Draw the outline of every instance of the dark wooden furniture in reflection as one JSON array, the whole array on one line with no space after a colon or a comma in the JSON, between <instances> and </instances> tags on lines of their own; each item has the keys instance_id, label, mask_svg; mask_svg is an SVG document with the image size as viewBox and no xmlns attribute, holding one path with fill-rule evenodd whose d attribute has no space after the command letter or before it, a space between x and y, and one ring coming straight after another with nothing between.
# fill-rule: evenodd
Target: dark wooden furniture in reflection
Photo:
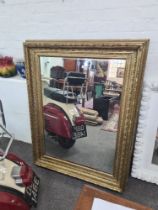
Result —
<instances>
[{"instance_id":1,"label":"dark wooden furniture in reflection","mask_svg":"<svg viewBox=\"0 0 158 210\"><path fill-rule=\"evenodd\" d=\"M75 210L91 210L94 198L98 198L114 203L131 208L135 209L136 210L153 210L150 208L146 207L142 205L128 200L112 194L105 192L93 187L86 185L84 185L83 189L80 194L79 198L74 209Z\"/></svg>"}]
</instances>

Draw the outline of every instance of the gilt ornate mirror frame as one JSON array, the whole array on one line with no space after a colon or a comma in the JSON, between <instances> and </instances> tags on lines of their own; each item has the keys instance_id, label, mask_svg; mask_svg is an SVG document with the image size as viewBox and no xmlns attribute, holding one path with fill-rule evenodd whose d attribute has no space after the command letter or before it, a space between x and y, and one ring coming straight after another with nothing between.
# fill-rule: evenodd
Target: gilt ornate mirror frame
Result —
<instances>
[{"instance_id":1,"label":"gilt ornate mirror frame","mask_svg":"<svg viewBox=\"0 0 158 210\"><path fill-rule=\"evenodd\" d=\"M60 40L56 41L48 40L49 41L41 40L31 40L25 41L24 46L27 79L29 99L30 112L32 136L33 154L35 164L42 167L84 180L88 182L120 192L124 189L129 173L131 158L133 150L134 140L136 129L140 99L140 95L142 86L143 76L147 53L149 40L145 39L140 40L80 40L82 41L74 40ZM55 56L60 57L64 56L70 58L74 57L104 59L125 59L126 63L124 76L123 89L121 96L121 106L119 118L117 138L116 146L115 159L113 169L113 174L109 174L86 166L77 164L54 157L45 154L44 141L44 125L42 111L42 93L40 67L40 56Z\"/></svg>"}]
</instances>

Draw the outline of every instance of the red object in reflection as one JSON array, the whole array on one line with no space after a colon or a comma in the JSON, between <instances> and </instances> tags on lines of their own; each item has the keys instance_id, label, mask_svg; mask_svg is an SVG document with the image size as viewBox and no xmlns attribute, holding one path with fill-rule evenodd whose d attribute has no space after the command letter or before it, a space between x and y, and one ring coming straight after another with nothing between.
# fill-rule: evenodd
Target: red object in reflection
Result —
<instances>
[{"instance_id":1,"label":"red object in reflection","mask_svg":"<svg viewBox=\"0 0 158 210\"><path fill-rule=\"evenodd\" d=\"M74 120L75 125L83 125L85 123L85 119L83 115L84 114L80 114L80 116L76 117Z\"/></svg>"},{"instance_id":2,"label":"red object in reflection","mask_svg":"<svg viewBox=\"0 0 158 210\"><path fill-rule=\"evenodd\" d=\"M54 133L59 136L69 139L73 138L72 137L72 128L70 120L66 116L65 114L60 108L53 104L49 103L50 104L45 105L43 109L44 113L45 122L46 126L46 130L49 132Z\"/></svg>"}]
</instances>

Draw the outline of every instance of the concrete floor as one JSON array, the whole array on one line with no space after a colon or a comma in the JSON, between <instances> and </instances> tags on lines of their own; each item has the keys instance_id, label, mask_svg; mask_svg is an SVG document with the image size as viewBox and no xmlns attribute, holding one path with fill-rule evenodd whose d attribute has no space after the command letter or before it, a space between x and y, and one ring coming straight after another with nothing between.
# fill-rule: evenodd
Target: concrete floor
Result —
<instances>
[{"instance_id":1,"label":"concrete floor","mask_svg":"<svg viewBox=\"0 0 158 210\"><path fill-rule=\"evenodd\" d=\"M49 136L47 137L45 142L47 143L45 144L46 150L46 154L50 155L51 156L70 161L75 163L83 165L99 170L109 173L112 173L113 169L114 159L115 155L116 137L117 133L105 131L101 129L102 125L94 126L87 125L87 137L81 138L76 140L76 142L71 149L64 149L53 139Z\"/></svg>"},{"instance_id":2,"label":"concrete floor","mask_svg":"<svg viewBox=\"0 0 158 210\"><path fill-rule=\"evenodd\" d=\"M14 140L10 151L17 155L21 158L28 164L29 164L40 178L41 181L40 186L38 204L37 208L30 208L33 210L73 210L84 184L88 184L87 182L55 172L55 171L48 170L41 167L36 166L33 162L32 153L32 145L19 141ZM158 186L155 184L153 184L130 177L129 178L123 193L118 193L98 186L94 186L108 193L109 192L113 194L139 203L152 208L154 210L158 210L158 203L157 199L158 191ZM7 142L2 139L2 142L0 139L0 148ZM89 185L93 186L95 185L89 183Z\"/></svg>"}]
</instances>

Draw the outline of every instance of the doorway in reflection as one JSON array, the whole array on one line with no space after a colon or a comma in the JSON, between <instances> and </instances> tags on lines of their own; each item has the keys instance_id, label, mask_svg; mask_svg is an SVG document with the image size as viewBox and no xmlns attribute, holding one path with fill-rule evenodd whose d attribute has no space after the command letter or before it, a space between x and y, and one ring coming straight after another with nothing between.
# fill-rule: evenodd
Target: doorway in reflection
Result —
<instances>
[{"instance_id":1,"label":"doorway in reflection","mask_svg":"<svg viewBox=\"0 0 158 210\"><path fill-rule=\"evenodd\" d=\"M126 61L123 59L100 59L78 58L48 57L41 57L40 60L43 97L43 111L45 126L45 150L48 155L66 160L93 168L99 170L107 172L112 174L115 155L117 133L120 108L120 103L123 84L123 79Z\"/></svg>"}]
</instances>

